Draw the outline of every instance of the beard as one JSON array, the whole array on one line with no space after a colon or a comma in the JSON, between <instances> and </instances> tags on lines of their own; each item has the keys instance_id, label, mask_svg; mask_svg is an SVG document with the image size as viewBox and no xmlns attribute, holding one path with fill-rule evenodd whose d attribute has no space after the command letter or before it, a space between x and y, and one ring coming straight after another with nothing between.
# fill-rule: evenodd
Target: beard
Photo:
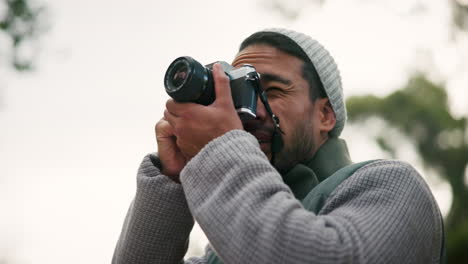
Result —
<instances>
[{"instance_id":1,"label":"beard","mask_svg":"<svg viewBox=\"0 0 468 264\"><path fill-rule=\"evenodd\" d=\"M316 145L314 141L311 128L307 126L305 122L304 122L295 129L294 130L291 137L291 142L285 142L283 150L276 154L276 160L274 166L281 174L285 174L295 166L300 163L304 162L311 159L315 149Z\"/></svg>"}]
</instances>

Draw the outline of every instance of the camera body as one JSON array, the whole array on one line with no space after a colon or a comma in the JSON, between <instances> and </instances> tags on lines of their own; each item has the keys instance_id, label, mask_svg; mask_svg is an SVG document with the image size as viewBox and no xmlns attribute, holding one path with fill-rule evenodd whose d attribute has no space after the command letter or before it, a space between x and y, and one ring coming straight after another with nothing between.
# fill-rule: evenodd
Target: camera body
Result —
<instances>
[{"instance_id":1,"label":"camera body","mask_svg":"<svg viewBox=\"0 0 468 264\"><path fill-rule=\"evenodd\" d=\"M204 105L208 105L214 102L215 98L215 92L212 71L213 63L203 66L199 62L188 56L178 58L171 63L166 72L164 79L164 83L166 91L175 101L182 102L192 102ZM246 64L238 68L233 68L230 64L220 61L219 63L227 76L229 77L232 97L235 108L241 120L245 121L256 117L257 100L260 89L260 75L256 71L254 67Z\"/></svg>"}]
</instances>

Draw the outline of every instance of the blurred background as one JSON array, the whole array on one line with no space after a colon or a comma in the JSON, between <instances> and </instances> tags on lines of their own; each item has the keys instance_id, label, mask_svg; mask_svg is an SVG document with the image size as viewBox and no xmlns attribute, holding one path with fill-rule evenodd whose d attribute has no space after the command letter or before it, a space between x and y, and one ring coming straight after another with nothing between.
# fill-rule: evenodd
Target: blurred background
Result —
<instances>
[{"instance_id":1,"label":"blurred background","mask_svg":"<svg viewBox=\"0 0 468 264\"><path fill-rule=\"evenodd\" d=\"M206 64L218 60L232 61L242 40L255 31L271 26L286 27L307 33L321 42L331 51L341 70L350 119L343 136L348 142L354 161L379 158L398 158L413 164L429 184L444 216L447 235L449 263L468 263L468 132L466 119L468 115L468 0L272 0L205 1L95 0L0 0L0 264L35 263L109 263L129 204L135 192L137 168L144 155L156 150L154 125L162 116L167 96L164 91L162 78L168 65L178 56L189 55ZM197 225L192 233L188 256L201 255L207 240Z\"/></svg>"}]
</instances>

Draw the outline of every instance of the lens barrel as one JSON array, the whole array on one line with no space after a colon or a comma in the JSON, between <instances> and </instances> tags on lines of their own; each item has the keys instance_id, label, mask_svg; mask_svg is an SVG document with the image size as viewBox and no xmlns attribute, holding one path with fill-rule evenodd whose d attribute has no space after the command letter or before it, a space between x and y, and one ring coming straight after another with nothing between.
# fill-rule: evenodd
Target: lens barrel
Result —
<instances>
[{"instance_id":1,"label":"lens barrel","mask_svg":"<svg viewBox=\"0 0 468 264\"><path fill-rule=\"evenodd\" d=\"M166 72L164 79L165 88L168 95L178 102L193 102L208 105L214 101L214 89L211 71L189 56L185 56L178 58L171 63Z\"/></svg>"}]
</instances>

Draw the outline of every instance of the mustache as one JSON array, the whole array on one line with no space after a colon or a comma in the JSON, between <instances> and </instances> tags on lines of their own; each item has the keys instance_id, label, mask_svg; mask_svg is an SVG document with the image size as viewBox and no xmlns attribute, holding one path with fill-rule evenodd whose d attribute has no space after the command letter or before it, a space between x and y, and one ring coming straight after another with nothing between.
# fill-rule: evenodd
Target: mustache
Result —
<instances>
[{"instance_id":1,"label":"mustache","mask_svg":"<svg viewBox=\"0 0 468 264\"><path fill-rule=\"evenodd\" d=\"M274 128L269 126L262 125L261 123L257 122L247 122L243 124L244 129L249 132L253 132L256 131L272 134L274 133Z\"/></svg>"}]
</instances>

